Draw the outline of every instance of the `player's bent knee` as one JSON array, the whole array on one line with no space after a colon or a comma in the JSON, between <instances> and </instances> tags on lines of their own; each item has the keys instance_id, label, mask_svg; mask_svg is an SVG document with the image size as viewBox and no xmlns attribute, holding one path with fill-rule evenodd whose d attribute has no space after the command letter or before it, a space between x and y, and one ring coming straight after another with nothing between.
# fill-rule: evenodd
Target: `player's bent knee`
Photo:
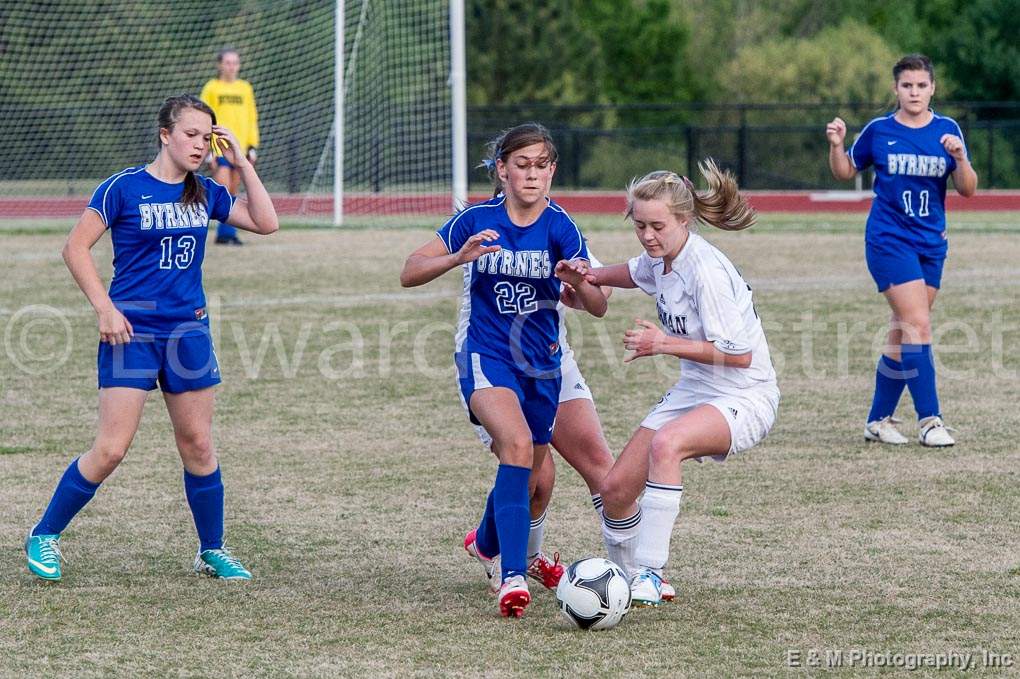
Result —
<instances>
[{"instance_id":1,"label":"player's bent knee","mask_svg":"<svg viewBox=\"0 0 1020 679\"><path fill-rule=\"evenodd\" d=\"M674 463L678 464L686 457L685 453L689 451L689 447L685 445L683 437L673 433L671 436L668 432L659 430L652 439L651 445L650 458L653 464L658 463L667 464Z\"/></svg>"},{"instance_id":2,"label":"player's bent knee","mask_svg":"<svg viewBox=\"0 0 1020 679\"><path fill-rule=\"evenodd\" d=\"M629 492L622 479L615 478L611 475L607 475L602 481L598 488L603 501L603 505L608 514L620 518L620 513L626 511L636 499L636 497L631 497Z\"/></svg>"},{"instance_id":3,"label":"player's bent knee","mask_svg":"<svg viewBox=\"0 0 1020 679\"><path fill-rule=\"evenodd\" d=\"M211 437L206 434L195 434L191 435L177 436L177 442L181 456L192 462L204 466L215 461L215 454Z\"/></svg>"},{"instance_id":4,"label":"player's bent knee","mask_svg":"<svg viewBox=\"0 0 1020 679\"><path fill-rule=\"evenodd\" d=\"M127 450L127 446L109 442L102 441L97 441L91 451L94 462L108 474L117 468L126 455Z\"/></svg>"},{"instance_id":5,"label":"player's bent knee","mask_svg":"<svg viewBox=\"0 0 1020 679\"><path fill-rule=\"evenodd\" d=\"M529 435L515 436L509 439L497 443L496 448L501 463L531 468L534 456L533 444Z\"/></svg>"}]
</instances>

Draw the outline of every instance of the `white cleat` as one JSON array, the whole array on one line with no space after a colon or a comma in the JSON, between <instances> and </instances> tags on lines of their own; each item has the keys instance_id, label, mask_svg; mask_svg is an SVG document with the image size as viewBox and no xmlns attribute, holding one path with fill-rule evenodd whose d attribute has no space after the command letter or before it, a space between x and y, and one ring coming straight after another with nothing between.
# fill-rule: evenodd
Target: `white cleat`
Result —
<instances>
[{"instance_id":1,"label":"white cleat","mask_svg":"<svg viewBox=\"0 0 1020 679\"><path fill-rule=\"evenodd\" d=\"M662 580L660 576L648 568L643 568L638 570L631 583L631 591L632 605L639 607L649 607L658 606L662 601Z\"/></svg>"},{"instance_id":2,"label":"white cleat","mask_svg":"<svg viewBox=\"0 0 1020 679\"><path fill-rule=\"evenodd\" d=\"M499 591L501 586L501 569L500 558L498 555L491 559L483 555L478 551L476 543L476 530L472 530L465 536L464 543L464 549L482 565L484 569L490 592L495 593Z\"/></svg>"},{"instance_id":3,"label":"white cleat","mask_svg":"<svg viewBox=\"0 0 1020 679\"><path fill-rule=\"evenodd\" d=\"M864 437L867 442L877 442L894 445L902 445L906 444L910 441L896 429L895 424L900 421L895 418L889 416L878 420L867 423L864 432Z\"/></svg>"},{"instance_id":4,"label":"white cleat","mask_svg":"<svg viewBox=\"0 0 1020 679\"><path fill-rule=\"evenodd\" d=\"M502 617L515 618L522 617L526 608L529 604L531 597L525 576L516 575L507 578L501 585L498 596L500 613Z\"/></svg>"},{"instance_id":5,"label":"white cleat","mask_svg":"<svg viewBox=\"0 0 1020 679\"><path fill-rule=\"evenodd\" d=\"M950 428L946 426L940 417L936 416L931 416L920 421L919 441L923 446L932 447L947 447L955 445L955 441L949 433Z\"/></svg>"}]
</instances>

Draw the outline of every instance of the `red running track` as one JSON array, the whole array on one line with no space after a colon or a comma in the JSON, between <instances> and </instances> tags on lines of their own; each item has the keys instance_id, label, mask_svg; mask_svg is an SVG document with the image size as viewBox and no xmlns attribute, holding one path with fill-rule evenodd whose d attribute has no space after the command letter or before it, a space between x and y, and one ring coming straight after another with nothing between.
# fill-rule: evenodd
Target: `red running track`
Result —
<instances>
[{"instance_id":1,"label":"red running track","mask_svg":"<svg viewBox=\"0 0 1020 679\"><path fill-rule=\"evenodd\" d=\"M745 194L759 212L798 213L832 212L863 213L870 209L871 194L863 192L785 192L750 191ZM415 195L393 196L361 194L347 194L345 201L345 214L447 214L451 212L449 197L444 195ZM87 205L88 196L66 197L0 197L0 218L49 218L72 217L80 215ZM553 194L554 199L568 211L580 214L623 214L624 200L622 193L575 191L560 191ZM991 191L980 191L972 198L963 198L951 191L947 197L948 211L1020 211L1020 191ZM317 217L329 216L332 211L332 196L318 196L308 199L299 194L274 194L273 200L279 214L287 216L307 215ZM485 200L489 195L477 194L469 197L472 202Z\"/></svg>"}]
</instances>

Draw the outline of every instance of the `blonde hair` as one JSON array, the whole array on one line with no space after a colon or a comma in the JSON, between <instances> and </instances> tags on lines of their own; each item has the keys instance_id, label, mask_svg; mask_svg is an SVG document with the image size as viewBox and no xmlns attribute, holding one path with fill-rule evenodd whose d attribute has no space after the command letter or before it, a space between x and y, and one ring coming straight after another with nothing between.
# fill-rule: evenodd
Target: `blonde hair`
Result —
<instances>
[{"instance_id":1,"label":"blonde hair","mask_svg":"<svg viewBox=\"0 0 1020 679\"><path fill-rule=\"evenodd\" d=\"M692 181L671 171L654 171L639 179L633 179L627 187L627 217L631 217L635 200L664 200L673 216L683 219L693 218L700 222L709 224L723 230L732 231L746 229L755 223L757 215L740 193L735 177L730 172L721 170L713 159L709 158L698 164L699 170L708 182L708 191L697 192Z\"/></svg>"}]
</instances>

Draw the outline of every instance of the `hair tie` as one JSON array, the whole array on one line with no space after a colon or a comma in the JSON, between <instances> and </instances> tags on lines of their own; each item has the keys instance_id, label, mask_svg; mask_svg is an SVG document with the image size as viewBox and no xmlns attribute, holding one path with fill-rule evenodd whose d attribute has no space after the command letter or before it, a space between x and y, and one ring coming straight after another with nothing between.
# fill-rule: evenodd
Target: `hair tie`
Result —
<instances>
[{"instance_id":1,"label":"hair tie","mask_svg":"<svg viewBox=\"0 0 1020 679\"><path fill-rule=\"evenodd\" d=\"M493 171L496 165L494 160L490 158L486 158L482 160L482 163L488 171Z\"/></svg>"}]
</instances>

